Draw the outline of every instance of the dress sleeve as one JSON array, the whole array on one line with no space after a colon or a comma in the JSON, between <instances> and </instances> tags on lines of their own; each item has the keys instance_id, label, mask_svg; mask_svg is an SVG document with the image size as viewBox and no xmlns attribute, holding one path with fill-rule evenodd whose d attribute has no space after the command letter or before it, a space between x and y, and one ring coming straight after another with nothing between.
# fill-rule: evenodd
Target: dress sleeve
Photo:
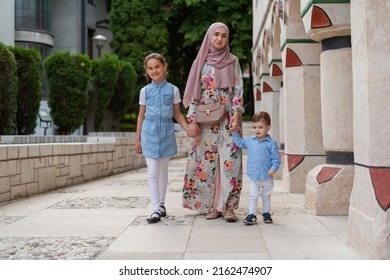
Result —
<instances>
[{"instance_id":1,"label":"dress sleeve","mask_svg":"<svg viewBox=\"0 0 390 280\"><path fill-rule=\"evenodd\" d=\"M233 101L232 106L233 104L233 110L238 111L242 116L245 112L243 105L243 77L238 58L235 61L235 83L233 91Z\"/></svg>"},{"instance_id":2,"label":"dress sleeve","mask_svg":"<svg viewBox=\"0 0 390 280\"><path fill-rule=\"evenodd\" d=\"M198 100L194 99L191 99L189 105L187 114L186 118L188 123L192 123L192 122L196 121L196 116L195 111L196 113L196 109L198 106Z\"/></svg>"}]
</instances>

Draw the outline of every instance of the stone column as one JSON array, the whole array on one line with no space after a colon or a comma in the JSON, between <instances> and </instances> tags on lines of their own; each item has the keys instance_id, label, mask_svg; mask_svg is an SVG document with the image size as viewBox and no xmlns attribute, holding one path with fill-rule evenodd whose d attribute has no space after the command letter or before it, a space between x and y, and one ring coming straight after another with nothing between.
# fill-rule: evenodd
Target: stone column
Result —
<instances>
[{"instance_id":1,"label":"stone column","mask_svg":"<svg viewBox=\"0 0 390 280\"><path fill-rule=\"evenodd\" d=\"M320 63L321 45L307 36L300 14L300 9L301 5L300 1L285 1L283 5L283 25L281 28L281 47L283 67L283 112L281 113L284 117L284 141L283 172L283 186L284 190L294 193L303 193L305 189L306 177L309 171L319 164L324 163L325 159L322 140L321 118L320 83Z\"/></svg>"},{"instance_id":2,"label":"stone column","mask_svg":"<svg viewBox=\"0 0 390 280\"><path fill-rule=\"evenodd\" d=\"M279 124L280 142L280 150L283 150L284 152L285 142L285 126L284 121L285 123L284 109L285 103L284 98L285 100L284 93L284 89L283 85L280 89L279 98L280 96L279 105Z\"/></svg>"},{"instance_id":3,"label":"stone column","mask_svg":"<svg viewBox=\"0 0 390 280\"><path fill-rule=\"evenodd\" d=\"M389 111L390 105L390 81L389 77L390 69L389 59L390 49L390 25L388 20L390 12L390 0L353 0L351 5L352 54L353 66L353 133L355 164L355 173L349 211L349 232L350 240L356 250L369 259L390 259L390 147L389 143L390 135L390 115Z\"/></svg>"},{"instance_id":4,"label":"stone column","mask_svg":"<svg viewBox=\"0 0 390 280\"><path fill-rule=\"evenodd\" d=\"M353 158L352 121L352 73L350 23L350 8L349 1L323 1L319 2L306 0L301 0L301 15L305 28L306 34L313 39L322 43L321 64L321 100L322 122L322 134L327 163L316 166L307 176L305 191L306 205L311 213L318 215L348 215L349 201L354 173Z\"/></svg>"},{"instance_id":5,"label":"stone column","mask_svg":"<svg viewBox=\"0 0 390 280\"><path fill-rule=\"evenodd\" d=\"M280 92L281 84L283 80L282 63L280 47L280 18L276 14L272 14L270 32L272 34L268 40L270 44L268 54L268 65L270 76L265 78L263 82L264 110L270 114L272 126L270 134L278 144L280 148L280 113L279 109L280 105Z\"/></svg>"},{"instance_id":6,"label":"stone column","mask_svg":"<svg viewBox=\"0 0 390 280\"><path fill-rule=\"evenodd\" d=\"M270 134L278 144L280 144L279 117L279 106L280 96L279 92L280 88L280 81L274 78L268 76L264 76L262 83L262 93L261 110L265 111L269 113L271 118L271 127Z\"/></svg>"},{"instance_id":7,"label":"stone column","mask_svg":"<svg viewBox=\"0 0 390 280\"><path fill-rule=\"evenodd\" d=\"M281 159L281 164L279 170L276 172L275 177L276 180L283 180L283 174L285 159L285 155L284 148L285 150L285 145L284 120L284 91L283 85L281 88L280 86L279 99L279 147L279 151Z\"/></svg>"},{"instance_id":8,"label":"stone column","mask_svg":"<svg viewBox=\"0 0 390 280\"><path fill-rule=\"evenodd\" d=\"M284 105L285 145L284 167L283 174L283 185L286 191L294 193L303 193L305 189L305 185L307 173L315 166L324 162L324 157L321 124L320 75L319 56L320 58L321 45L308 39L288 39L282 51L282 55L284 63L283 78Z\"/></svg>"},{"instance_id":9,"label":"stone column","mask_svg":"<svg viewBox=\"0 0 390 280\"><path fill-rule=\"evenodd\" d=\"M318 215L347 215L349 210L349 199L351 194L354 171L353 159L352 122L352 64L350 43L351 37L348 36L344 37L335 37L328 39L322 40L323 50L321 57L321 100L322 122L323 140L326 157L326 164L319 165L309 172L306 183L305 194L306 205L311 213Z\"/></svg>"}]
</instances>

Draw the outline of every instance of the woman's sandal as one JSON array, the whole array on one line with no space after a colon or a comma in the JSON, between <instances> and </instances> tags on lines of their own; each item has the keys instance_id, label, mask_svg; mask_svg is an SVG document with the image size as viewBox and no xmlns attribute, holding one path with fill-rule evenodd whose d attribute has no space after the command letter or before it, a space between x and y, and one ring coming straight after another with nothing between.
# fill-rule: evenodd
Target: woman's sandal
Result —
<instances>
[{"instance_id":1,"label":"woman's sandal","mask_svg":"<svg viewBox=\"0 0 390 280\"><path fill-rule=\"evenodd\" d=\"M147 222L150 223L155 223L159 221L160 221L161 217L160 213L156 212L153 212L151 216L148 219L147 217ZM152 215L156 214L158 215L157 217Z\"/></svg>"},{"instance_id":2,"label":"woman's sandal","mask_svg":"<svg viewBox=\"0 0 390 280\"><path fill-rule=\"evenodd\" d=\"M236 222L238 220L235 214L233 213L229 214L225 214L225 215L224 217L227 222Z\"/></svg>"},{"instance_id":3,"label":"woman's sandal","mask_svg":"<svg viewBox=\"0 0 390 280\"><path fill-rule=\"evenodd\" d=\"M206 215L206 219L210 220L218 218L222 216L222 212L217 211L216 209L211 209L213 210Z\"/></svg>"}]
</instances>

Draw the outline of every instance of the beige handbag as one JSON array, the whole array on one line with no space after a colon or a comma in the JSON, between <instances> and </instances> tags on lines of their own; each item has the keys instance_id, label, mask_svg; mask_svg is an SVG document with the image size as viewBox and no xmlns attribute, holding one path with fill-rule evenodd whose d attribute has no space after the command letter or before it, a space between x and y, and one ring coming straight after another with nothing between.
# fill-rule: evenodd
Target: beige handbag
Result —
<instances>
[{"instance_id":1,"label":"beige handbag","mask_svg":"<svg viewBox=\"0 0 390 280\"><path fill-rule=\"evenodd\" d=\"M219 100L216 102L202 105L198 105L197 109L196 110L196 122L202 124L209 125L218 124L223 121L226 112L226 108L225 104L221 104Z\"/></svg>"}]
</instances>

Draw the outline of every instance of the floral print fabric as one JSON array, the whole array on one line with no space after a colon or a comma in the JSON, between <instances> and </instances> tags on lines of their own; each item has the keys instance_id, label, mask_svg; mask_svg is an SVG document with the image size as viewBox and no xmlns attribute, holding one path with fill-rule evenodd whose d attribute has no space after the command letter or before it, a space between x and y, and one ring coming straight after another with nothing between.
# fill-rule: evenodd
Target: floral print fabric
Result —
<instances>
[{"instance_id":1,"label":"floral print fabric","mask_svg":"<svg viewBox=\"0 0 390 280\"><path fill-rule=\"evenodd\" d=\"M201 90L202 88L201 100L191 100L187 116L188 121L191 122L195 120L195 111L198 104L206 104L221 100L221 103L226 103L226 110L225 118L220 124L210 125L199 125L201 130L199 134L193 139L189 153L185 172L183 194L183 207L195 210L198 214L208 213L212 205L216 189L216 176L220 176L218 180L222 189L222 210L238 208L239 201L242 185L242 158L241 149L234 144L232 136L229 130L229 121L235 110L243 113L244 110L242 106L243 84L241 69L238 60L235 61L235 85L231 92L227 89L217 89L214 85L214 68L206 63L201 71Z\"/></svg>"}]
</instances>

